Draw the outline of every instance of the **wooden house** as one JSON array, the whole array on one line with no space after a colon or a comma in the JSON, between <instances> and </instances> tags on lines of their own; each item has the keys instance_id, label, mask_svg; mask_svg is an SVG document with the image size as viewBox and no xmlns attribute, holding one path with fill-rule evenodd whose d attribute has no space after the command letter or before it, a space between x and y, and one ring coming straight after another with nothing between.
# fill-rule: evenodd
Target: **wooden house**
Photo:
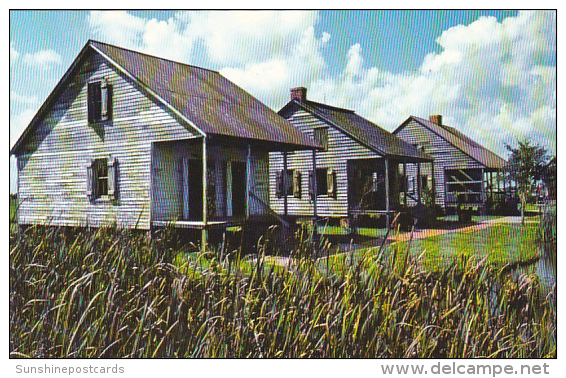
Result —
<instances>
[{"instance_id":1,"label":"wooden house","mask_svg":"<svg viewBox=\"0 0 566 378\"><path fill-rule=\"evenodd\" d=\"M432 115L428 120L413 116L404 121L393 133L407 142L416 146L434 158L435 173L426 165L421 172L417 172L413 169L408 171L409 181L421 181L423 188L427 186L435 191L436 203L448 211L452 211L459 205L485 212L491 209L491 204L504 199L505 193L510 192L510 185L504 178L504 171L508 162L452 127L443 124L441 115Z\"/></svg>"},{"instance_id":2,"label":"wooden house","mask_svg":"<svg viewBox=\"0 0 566 378\"><path fill-rule=\"evenodd\" d=\"M99 226L112 223L120 227L146 229L171 224L177 227L201 229L204 241L209 228L224 226L270 215L268 153L272 151L289 151L316 148L316 144L308 136L242 89L214 71L171 61L94 41L88 41L37 113L10 152L17 157L18 177L19 225L46 224L60 226Z\"/></svg>"},{"instance_id":3,"label":"wooden house","mask_svg":"<svg viewBox=\"0 0 566 378\"><path fill-rule=\"evenodd\" d=\"M403 205L401 193L405 191L402 167L432 162L432 158L417 148L357 114L353 111L310 101L306 97L306 88L300 87L291 89L291 99L278 113L308 137L312 137L324 150L318 151L270 152L270 201L272 209L278 213L292 217L308 217L312 216L345 218L360 215L389 216Z\"/></svg>"}]
</instances>

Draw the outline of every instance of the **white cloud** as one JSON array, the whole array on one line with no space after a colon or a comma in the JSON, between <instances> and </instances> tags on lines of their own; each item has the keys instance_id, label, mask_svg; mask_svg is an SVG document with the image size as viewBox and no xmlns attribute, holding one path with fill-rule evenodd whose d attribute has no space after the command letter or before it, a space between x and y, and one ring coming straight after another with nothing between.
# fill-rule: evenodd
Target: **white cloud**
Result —
<instances>
[{"instance_id":1,"label":"white cloud","mask_svg":"<svg viewBox=\"0 0 566 378\"><path fill-rule=\"evenodd\" d=\"M196 11L178 12L166 21L150 20L135 16L125 11L92 11L88 19L90 28L96 36L106 42L160 56L189 63L198 55L205 53L209 61L216 65L230 66L241 65L273 59L279 59L291 50L301 38L302 32L317 21L317 12L240 11L219 12L215 11ZM206 51L194 51L195 45L200 41Z\"/></svg>"},{"instance_id":2,"label":"white cloud","mask_svg":"<svg viewBox=\"0 0 566 378\"><path fill-rule=\"evenodd\" d=\"M288 88L301 85L308 87L310 99L352 109L391 131L410 115L426 117L430 114L443 114L445 121L502 155L506 155L503 143L514 143L515 138L547 136L545 147L553 149L556 136L556 18L554 12L523 12L499 22L494 17L482 17L468 25L460 25L444 31L436 41L442 50L427 55L417 72L392 73L366 64L363 52L369 48L354 41L349 47L344 65L340 73L331 76L324 50L330 38L328 33L315 31L319 15L314 12L297 12L245 11L214 12L179 12L166 21L146 20L124 12L92 12L88 20L94 32L108 42L208 68L220 67L220 72L276 110L288 101Z\"/></svg>"},{"instance_id":3,"label":"white cloud","mask_svg":"<svg viewBox=\"0 0 566 378\"><path fill-rule=\"evenodd\" d=\"M231 65L253 61L263 60L274 57L279 58L289 52L301 38L303 31L317 22L318 17L316 12L292 11L244 11L216 12L189 12L178 15L188 21L187 30L194 35L202 39L212 60L227 65Z\"/></svg>"},{"instance_id":4,"label":"white cloud","mask_svg":"<svg viewBox=\"0 0 566 378\"><path fill-rule=\"evenodd\" d=\"M355 76L359 75L363 64L363 59L361 56L361 47L359 43L355 44L349 49L347 62L345 70L346 75L351 76Z\"/></svg>"},{"instance_id":5,"label":"white cloud","mask_svg":"<svg viewBox=\"0 0 566 378\"><path fill-rule=\"evenodd\" d=\"M13 65L18 59L20 55L18 51L15 49L13 40L10 43L10 65Z\"/></svg>"},{"instance_id":6,"label":"white cloud","mask_svg":"<svg viewBox=\"0 0 566 378\"><path fill-rule=\"evenodd\" d=\"M132 15L124 11L92 11L88 18L88 22L91 29L95 34L103 38L109 43L120 45L122 47L132 48L140 46L142 41L142 34L147 21Z\"/></svg>"},{"instance_id":7,"label":"white cloud","mask_svg":"<svg viewBox=\"0 0 566 378\"><path fill-rule=\"evenodd\" d=\"M226 67L220 70L221 74L241 86L255 96L259 98L272 108L277 109L288 101L289 88L308 84L326 72L327 64L322 55L322 51L330 38L329 33L323 33L319 38L315 35L314 27L309 26L301 34L301 38L293 45L289 46L289 51L278 58L269 59L256 62L252 61L240 69L237 65L233 67Z\"/></svg>"},{"instance_id":8,"label":"white cloud","mask_svg":"<svg viewBox=\"0 0 566 378\"><path fill-rule=\"evenodd\" d=\"M466 26L460 25L444 31L436 42L443 48L440 52L427 55L416 73L393 73L382 71L375 67L364 67L363 50L359 44L353 44L349 49L347 62L338 78L321 77L311 83L311 95L319 98L323 96L332 104L349 108L390 130L396 127L410 115L426 117L430 114L443 114L445 121L495 151L506 157L505 143L513 144L517 138L534 138L554 154L556 135L556 67L554 58L556 50L555 34L556 20L553 13L541 12L520 12L517 17L508 18L499 23L495 18L483 17Z\"/></svg>"},{"instance_id":9,"label":"white cloud","mask_svg":"<svg viewBox=\"0 0 566 378\"><path fill-rule=\"evenodd\" d=\"M37 105L38 103L38 97L35 95L25 95L14 91L10 91L10 99L11 103L15 103L25 105Z\"/></svg>"},{"instance_id":10,"label":"white cloud","mask_svg":"<svg viewBox=\"0 0 566 378\"><path fill-rule=\"evenodd\" d=\"M10 118L10 146L13 146L30 122L36 112L36 108L25 108L25 109L16 114Z\"/></svg>"},{"instance_id":11,"label":"white cloud","mask_svg":"<svg viewBox=\"0 0 566 378\"><path fill-rule=\"evenodd\" d=\"M23 56L23 61L27 64L34 66L37 66L41 68L47 68L53 65L58 65L62 63L61 56L53 50L49 49L47 50L42 50L33 54L28 53Z\"/></svg>"}]
</instances>

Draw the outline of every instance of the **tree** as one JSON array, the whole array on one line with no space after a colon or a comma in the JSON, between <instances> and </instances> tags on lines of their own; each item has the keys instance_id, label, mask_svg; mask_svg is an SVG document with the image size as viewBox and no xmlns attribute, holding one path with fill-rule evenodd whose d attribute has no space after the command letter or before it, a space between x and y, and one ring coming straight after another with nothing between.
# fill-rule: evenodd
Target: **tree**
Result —
<instances>
[{"instance_id":1,"label":"tree","mask_svg":"<svg viewBox=\"0 0 566 378\"><path fill-rule=\"evenodd\" d=\"M527 202L534 190L537 181L541 179L541 174L548 163L549 157L545 148L535 145L531 145L529 140L518 141L518 147L514 148L507 144L506 147L510 152L509 159L509 174L511 179L516 182L517 193L521 202L521 210L522 224L524 224L525 209Z\"/></svg>"}]
</instances>

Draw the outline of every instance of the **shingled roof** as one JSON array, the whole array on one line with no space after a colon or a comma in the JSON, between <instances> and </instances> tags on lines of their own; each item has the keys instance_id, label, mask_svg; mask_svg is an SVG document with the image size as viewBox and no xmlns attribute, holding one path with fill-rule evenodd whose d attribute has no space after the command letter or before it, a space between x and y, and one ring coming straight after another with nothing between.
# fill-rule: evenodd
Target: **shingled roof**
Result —
<instances>
[{"instance_id":1,"label":"shingled roof","mask_svg":"<svg viewBox=\"0 0 566 378\"><path fill-rule=\"evenodd\" d=\"M383 156L402 158L408 161L432 161L432 157L416 147L377 125L358 115L352 110L345 109L331 106L307 100L301 101L293 99L278 112L284 116L292 107L296 106L300 107L334 126L344 132L372 150Z\"/></svg>"},{"instance_id":2,"label":"shingled roof","mask_svg":"<svg viewBox=\"0 0 566 378\"><path fill-rule=\"evenodd\" d=\"M411 120L413 120L435 133L452 145L489 169L502 169L506 167L507 161L497 155L473 140L454 128L443 124L438 124L429 120L414 116L411 116L393 132L396 133Z\"/></svg>"},{"instance_id":3,"label":"shingled roof","mask_svg":"<svg viewBox=\"0 0 566 378\"><path fill-rule=\"evenodd\" d=\"M14 153L25 137L30 131L46 109L48 104L56 100L57 94L64 86L81 59L88 53L93 51L101 55L113 65L137 82L157 98L196 128L204 135L218 135L270 142L297 149L317 147L314 141L257 99L241 88L224 77L219 72L176 62L95 41L89 40L71 66L10 152Z\"/></svg>"}]
</instances>

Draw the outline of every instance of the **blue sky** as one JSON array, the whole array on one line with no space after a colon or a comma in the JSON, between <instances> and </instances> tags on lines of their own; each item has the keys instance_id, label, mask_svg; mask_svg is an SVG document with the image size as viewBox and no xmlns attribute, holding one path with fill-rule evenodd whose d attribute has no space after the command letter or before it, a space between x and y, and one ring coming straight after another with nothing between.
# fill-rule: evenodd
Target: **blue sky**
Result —
<instances>
[{"instance_id":1,"label":"blue sky","mask_svg":"<svg viewBox=\"0 0 566 378\"><path fill-rule=\"evenodd\" d=\"M411 115L427 118L431 114L442 114L445 123L453 126L502 156L507 157L505 143L512 144L519 138L526 138L556 153L556 16L554 12L474 11L408 11L218 12L116 12L10 11L10 147L14 143L89 38L187 63L217 70L276 111L288 101L290 86L307 86L309 99L355 110L358 114L391 131ZM10 191L15 192L15 175L11 174Z\"/></svg>"}]
</instances>

